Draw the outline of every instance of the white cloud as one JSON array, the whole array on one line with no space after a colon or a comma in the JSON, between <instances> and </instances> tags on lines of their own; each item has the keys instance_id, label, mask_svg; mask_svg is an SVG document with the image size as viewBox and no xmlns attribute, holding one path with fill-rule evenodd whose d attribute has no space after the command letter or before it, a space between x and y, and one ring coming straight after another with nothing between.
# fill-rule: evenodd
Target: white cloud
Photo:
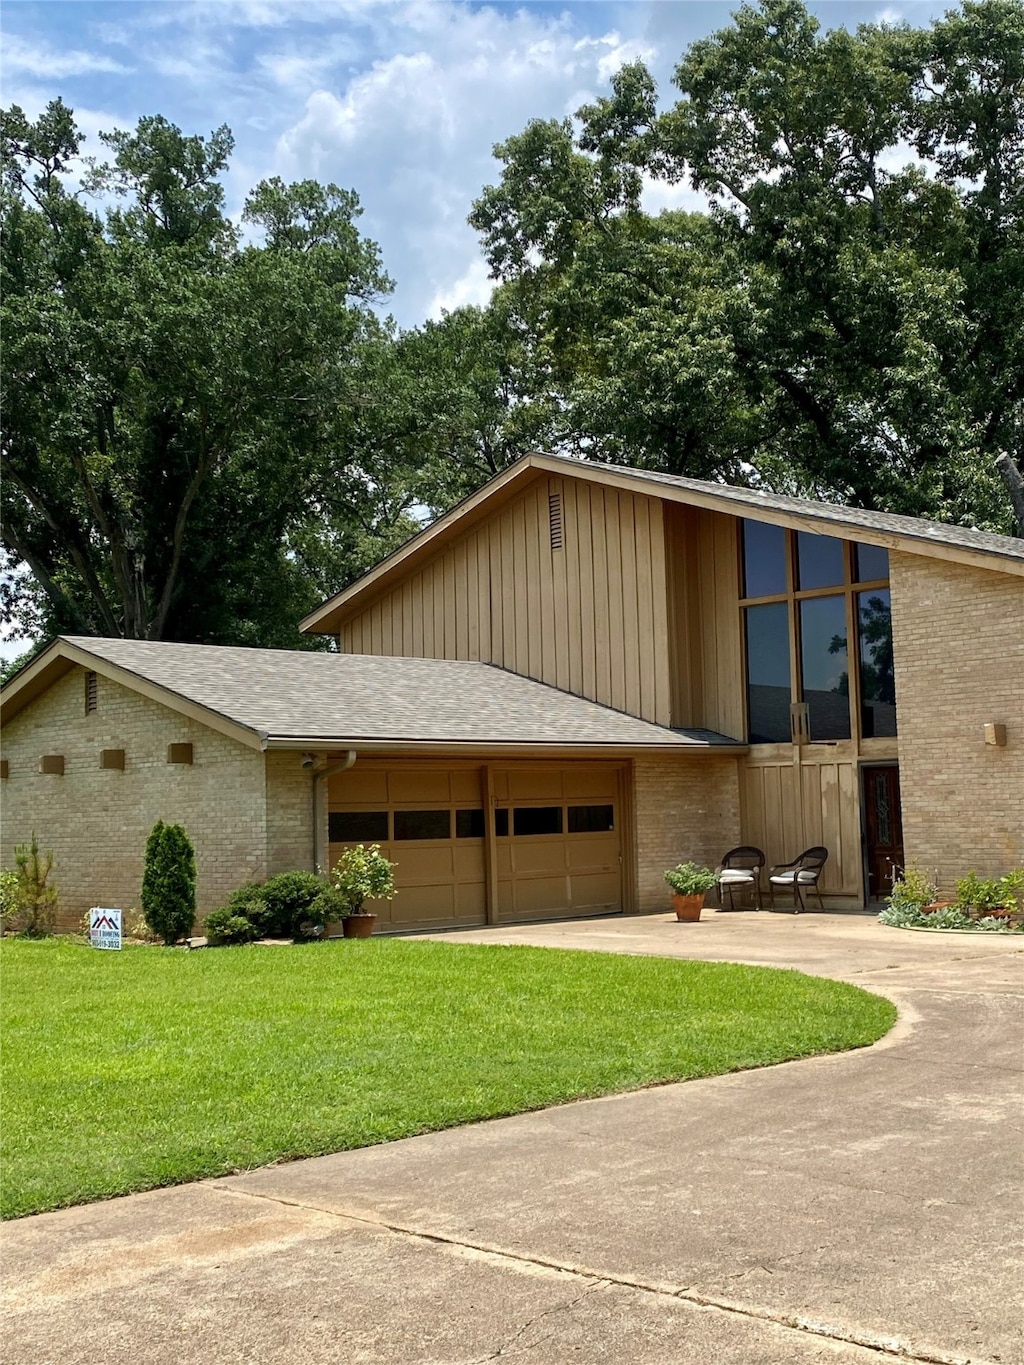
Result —
<instances>
[{"instance_id":1,"label":"white cloud","mask_svg":"<svg viewBox=\"0 0 1024 1365\"><path fill-rule=\"evenodd\" d=\"M36 79L51 80L91 74L129 74L130 68L103 54L76 50L59 51L45 44L28 42L13 34L6 34L4 41L4 72L22 73Z\"/></svg>"},{"instance_id":2,"label":"white cloud","mask_svg":"<svg viewBox=\"0 0 1024 1365\"><path fill-rule=\"evenodd\" d=\"M439 289L431 301L427 311L430 318L439 319L444 312L470 305L483 306L488 302L497 282L490 277L487 264L481 257L472 261L464 273L450 285Z\"/></svg>"}]
</instances>

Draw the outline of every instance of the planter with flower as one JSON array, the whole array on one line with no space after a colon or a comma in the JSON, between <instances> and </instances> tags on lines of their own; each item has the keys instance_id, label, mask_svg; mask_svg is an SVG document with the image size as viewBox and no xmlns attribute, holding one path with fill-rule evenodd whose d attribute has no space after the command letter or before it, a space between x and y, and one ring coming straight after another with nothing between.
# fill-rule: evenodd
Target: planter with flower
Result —
<instances>
[{"instance_id":1,"label":"planter with flower","mask_svg":"<svg viewBox=\"0 0 1024 1365\"><path fill-rule=\"evenodd\" d=\"M705 895L716 883L716 874L710 869L692 862L682 863L664 873L665 879L673 893L672 902L678 920L692 922L699 921Z\"/></svg>"},{"instance_id":2,"label":"planter with flower","mask_svg":"<svg viewBox=\"0 0 1024 1365\"><path fill-rule=\"evenodd\" d=\"M331 883L338 896L343 912L343 933L345 937L368 937L372 934L377 913L364 909L364 903L367 899L391 901L396 894L393 873L395 864L382 855L378 843L367 846L360 844L344 851L330 873Z\"/></svg>"}]
</instances>

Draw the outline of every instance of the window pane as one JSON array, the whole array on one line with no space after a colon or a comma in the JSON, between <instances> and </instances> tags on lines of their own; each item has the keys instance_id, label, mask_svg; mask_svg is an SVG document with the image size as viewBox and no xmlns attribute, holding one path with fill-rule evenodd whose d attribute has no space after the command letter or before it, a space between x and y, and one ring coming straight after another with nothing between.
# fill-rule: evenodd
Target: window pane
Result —
<instances>
[{"instance_id":1,"label":"window pane","mask_svg":"<svg viewBox=\"0 0 1024 1365\"><path fill-rule=\"evenodd\" d=\"M610 805L585 805L568 807L568 833L606 832L614 830L614 806Z\"/></svg>"},{"instance_id":2,"label":"window pane","mask_svg":"<svg viewBox=\"0 0 1024 1365\"><path fill-rule=\"evenodd\" d=\"M801 693L809 709L809 733L812 741L850 738L848 657L844 595L806 600L800 603L801 641Z\"/></svg>"},{"instance_id":3,"label":"window pane","mask_svg":"<svg viewBox=\"0 0 1024 1365\"><path fill-rule=\"evenodd\" d=\"M857 601L862 711L862 733L864 737L895 736L897 732L891 622L890 593L888 589L881 589L857 594Z\"/></svg>"},{"instance_id":4,"label":"window pane","mask_svg":"<svg viewBox=\"0 0 1024 1365\"><path fill-rule=\"evenodd\" d=\"M781 594L787 592L786 555L786 534L783 528L765 523L744 519L742 523L743 532L744 594L747 598Z\"/></svg>"},{"instance_id":5,"label":"window pane","mask_svg":"<svg viewBox=\"0 0 1024 1365\"><path fill-rule=\"evenodd\" d=\"M797 532L798 586L800 590L838 586L842 586L845 580L844 563L844 541L835 538L802 532Z\"/></svg>"},{"instance_id":6,"label":"window pane","mask_svg":"<svg viewBox=\"0 0 1024 1365\"><path fill-rule=\"evenodd\" d=\"M508 836L509 832L509 812L508 808L496 808L494 813L495 829L495 836L502 837Z\"/></svg>"},{"instance_id":7,"label":"window pane","mask_svg":"<svg viewBox=\"0 0 1024 1365\"><path fill-rule=\"evenodd\" d=\"M863 582L889 578L888 550L883 547L858 543L855 547L855 565L856 581Z\"/></svg>"},{"instance_id":8,"label":"window pane","mask_svg":"<svg viewBox=\"0 0 1024 1365\"><path fill-rule=\"evenodd\" d=\"M482 838L484 834L484 813L482 809L456 810L456 838Z\"/></svg>"},{"instance_id":9,"label":"window pane","mask_svg":"<svg viewBox=\"0 0 1024 1365\"><path fill-rule=\"evenodd\" d=\"M516 807L513 813L513 831L516 836L527 835L542 835L561 834L563 829L562 806L550 806L548 807Z\"/></svg>"},{"instance_id":10,"label":"window pane","mask_svg":"<svg viewBox=\"0 0 1024 1365\"><path fill-rule=\"evenodd\" d=\"M749 739L751 743L786 742L790 739L789 711L791 699L789 651L789 607L784 603L746 608L747 674L747 688L749 723Z\"/></svg>"},{"instance_id":11,"label":"window pane","mask_svg":"<svg viewBox=\"0 0 1024 1365\"><path fill-rule=\"evenodd\" d=\"M388 838L388 811L360 812L345 812L331 811L328 816L328 834L330 843L386 842Z\"/></svg>"},{"instance_id":12,"label":"window pane","mask_svg":"<svg viewBox=\"0 0 1024 1365\"><path fill-rule=\"evenodd\" d=\"M394 840L414 840L447 839L451 838L451 826L450 811L446 809L440 810L394 811Z\"/></svg>"}]
</instances>

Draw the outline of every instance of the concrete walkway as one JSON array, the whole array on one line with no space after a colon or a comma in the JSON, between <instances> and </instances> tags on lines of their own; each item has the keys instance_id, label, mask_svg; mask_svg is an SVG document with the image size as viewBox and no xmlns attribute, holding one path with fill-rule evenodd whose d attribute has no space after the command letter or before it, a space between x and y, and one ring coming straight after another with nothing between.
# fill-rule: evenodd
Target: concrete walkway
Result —
<instances>
[{"instance_id":1,"label":"concrete walkway","mask_svg":"<svg viewBox=\"0 0 1024 1365\"><path fill-rule=\"evenodd\" d=\"M894 1031L873 1049L572 1105L368 1149L22 1220L4 1232L4 1359L13 1365L214 1362L464 1363L500 1360L696 1365L913 1360L1022 1363L1024 953L1019 938L902 933L862 916L722 914L681 926L665 915L446 934L448 940L519 942L782 965L854 981L896 999L902 1015Z\"/></svg>"}]
</instances>

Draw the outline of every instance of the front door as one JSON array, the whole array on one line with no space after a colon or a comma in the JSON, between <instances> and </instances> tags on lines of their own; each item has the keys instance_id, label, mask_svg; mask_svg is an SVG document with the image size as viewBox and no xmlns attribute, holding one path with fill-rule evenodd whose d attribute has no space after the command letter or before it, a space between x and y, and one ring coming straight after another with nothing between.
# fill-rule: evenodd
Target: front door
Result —
<instances>
[{"instance_id":1,"label":"front door","mask_svg":"<svg viewBox=\"0 0 1024 1365\"><path fill-rule=\"evenodd\" d=\"M881 766L872 766L863 768L866 853L869 901L880 901L889 893L895 874L903 867L903 845L898 768L896 764Z\"/></svg>"}]
</instances>

